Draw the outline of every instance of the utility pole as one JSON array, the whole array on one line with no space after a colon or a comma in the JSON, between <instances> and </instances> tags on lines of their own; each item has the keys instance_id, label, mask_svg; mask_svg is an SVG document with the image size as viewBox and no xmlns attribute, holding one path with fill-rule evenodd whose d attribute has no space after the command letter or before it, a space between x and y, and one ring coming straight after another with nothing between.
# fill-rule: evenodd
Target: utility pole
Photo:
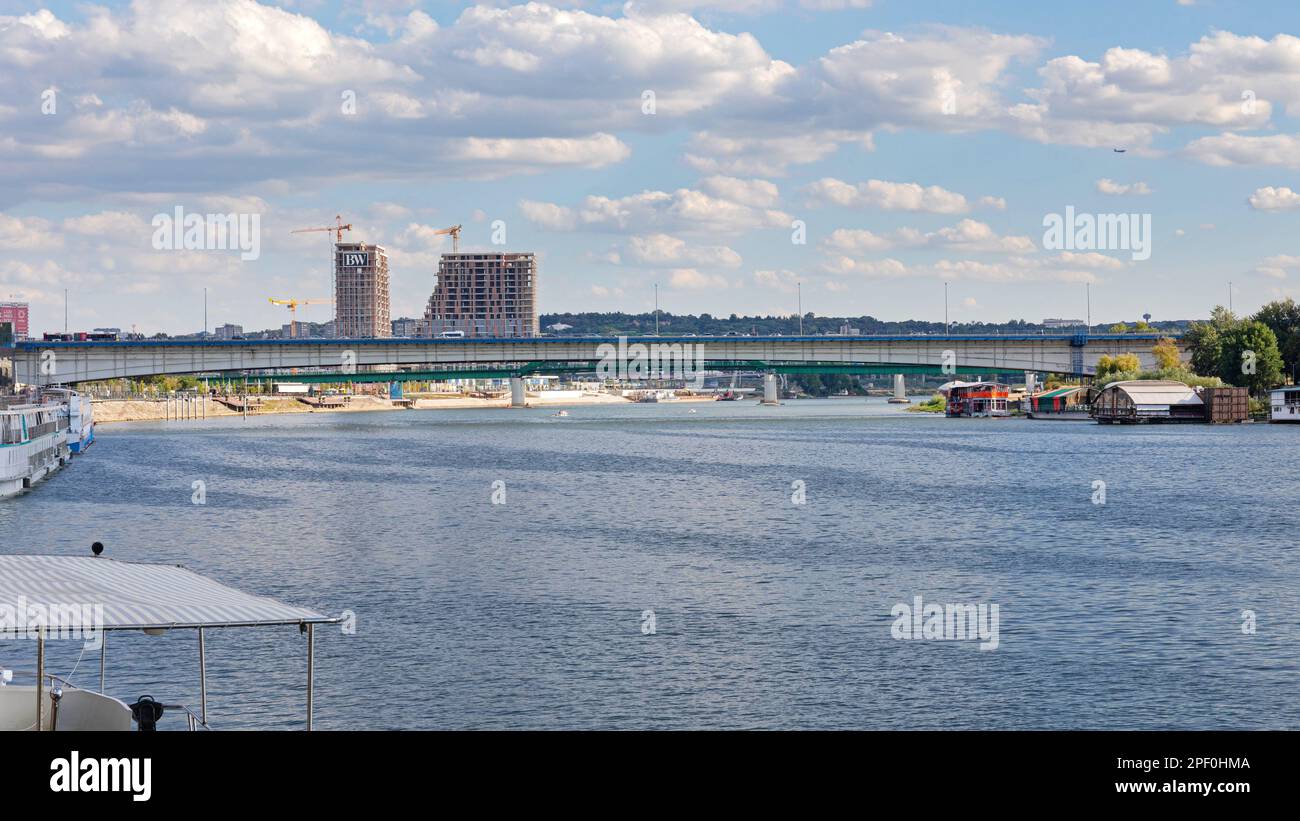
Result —
<instances>
[{"instance_id":1,"label":"utility pole","mask_svg":"<svg viewBox=\"0 0 1300 821\"><path fill-rule=\"evenodd\" d=\"M1229 281L1228 286L1229 306L1229 310L1231 314L1233 311L1233 291L1232 282Z\"/></svg>"},{"instance_id":2,"label":"utility pole","mask_svg":"<svg viewBox=\"0 0 1300 821\"><path fill-rule=\"evenodd\" d=\"M801 288L802 282L797 283L798 303L799 331L799 335L803 337L803 316L802 307Z\"/></svg>"},{"instance_id":3,"label":"utility pole","mask_svg":"<svg viewBox=\"0 0 1300 821\"><path fill-rule=\"evenodd\" d=\"M944 313L945 335L950 334L949 316L948 301L949 283L945 281L944 284Z\"/></svg>"},{"instance_id":4,"label":"utility pole","mask_svg":"<svg viewBox=\"0 0 1300 821\"><path fill-rule=\"evenodd\" d=\"M1085 283L1086 295L1086 334L1090 334L1091 330L1090 298L1090 283Z\"/></svg>"},{"instance_id":5,"label":"utility pole","mask_svg":"<svg viewBox=\"0 0 1300 821\"><path fill-rule=\"evenodd\" d=\"M205 340L208 336L208 322L207 299L207 288L204 286L204 317L203 336Z\"/></svg>"},{"instance_id":6,"label":"utility pole","mask_svg":"<svg viewBox=\"0 0 1300 821\"><path fill-rule=\"evenodd\" d=\"M65 288L65 314L64 333L67 334L68 332L68 289Z\"/></svg>"},{"instance_id":7,"label":"utility pole","mask_svg":"<svg viewBox=\"0 0 1300 821\"><path fill-rule=\"evenodd\" d=\"M655 335L659 336L659 310L658 287L657 282L654 286L655 312Z\"/></svg>"}]
</instances>

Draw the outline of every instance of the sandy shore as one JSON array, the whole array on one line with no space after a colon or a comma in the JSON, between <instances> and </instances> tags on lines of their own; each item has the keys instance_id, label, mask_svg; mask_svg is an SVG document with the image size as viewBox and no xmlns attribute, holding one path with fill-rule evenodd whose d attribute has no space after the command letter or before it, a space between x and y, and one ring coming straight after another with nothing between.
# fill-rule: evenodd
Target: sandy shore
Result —
<instances>
[{"instance_id":1,"label":"sandy shore","mask_svg":"<svg viewBox=\"0 0 1300 821\"><path fill-rule=\"evenodd\" d=\"M97 423L136 421L164 421L171 412L175 419L177 407L174 402L169 409L166 400L94 400L94 418ZM264 399L256 415L296 413L340 413L405 409L404 405L395 405L390 399L371 396L353 396L348 403L337 408L317 409L294 398L275 397ZM443 396L429 397L411 396L413 407L420 410L439 409L509 408L509 398L489 399L458 396ZM579 397L568 394L557 398L541 393L527 393L526 400L529 406L585 405L600 404L625 404L631 401L622 397L605 394L585 394ZM212 418L243 415L215 401L208 400L205 416ZM182 404L181 414L192 412Z\"/></svg>"}]
</instances>

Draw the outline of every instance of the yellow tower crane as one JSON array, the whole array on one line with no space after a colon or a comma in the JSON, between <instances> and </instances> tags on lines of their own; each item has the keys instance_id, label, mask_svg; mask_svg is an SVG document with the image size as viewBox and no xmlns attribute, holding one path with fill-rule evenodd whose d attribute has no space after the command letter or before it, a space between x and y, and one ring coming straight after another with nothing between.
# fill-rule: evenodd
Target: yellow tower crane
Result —
<instances>
[{"instance_id":1,"label":"yellow tower crane","mask_svg":"<svg viewBox=\"0 0 1300 821\"><path fill-rule=\"evenodd\" d=\"M334 301L326 298L297 300L295 299L286 299L268 298L272 304L287 306L291 312L290 333L290 338L296 338L298 334L298 329L296 317L296 310L299 305L328 304Z\"/></svg>"}]
</instances>

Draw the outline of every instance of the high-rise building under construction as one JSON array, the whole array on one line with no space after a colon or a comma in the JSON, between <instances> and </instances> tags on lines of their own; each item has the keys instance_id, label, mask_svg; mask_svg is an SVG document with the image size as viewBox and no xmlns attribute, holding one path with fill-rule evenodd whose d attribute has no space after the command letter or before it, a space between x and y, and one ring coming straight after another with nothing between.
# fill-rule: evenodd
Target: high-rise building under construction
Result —
<instances>
[{"instance_id":1,"label":"high-rise building under construction","mask_svg":"<svg viewBox=\"0 0 1300 821\"><path fill-rule=\"evenodd\" d=\"M514 253L454 253L441 255L437 282L428 303L420 330L422 335L439 336L447 333L469 337L517 337L538 335L537 295L537 264L535 255L530 252Z\"/></svg>"},{"instance_id":2,"label":"high-rise building under construction","mask_svg":"<svg viewBox=\"0 0 1300 821\"><path fill-rule=\"evenodd\" d=\"M377 338L391 336L388 259L383 246L340 242L335 245L335 321L335 336L344 337Z\"/></svg>"}]
</instances>

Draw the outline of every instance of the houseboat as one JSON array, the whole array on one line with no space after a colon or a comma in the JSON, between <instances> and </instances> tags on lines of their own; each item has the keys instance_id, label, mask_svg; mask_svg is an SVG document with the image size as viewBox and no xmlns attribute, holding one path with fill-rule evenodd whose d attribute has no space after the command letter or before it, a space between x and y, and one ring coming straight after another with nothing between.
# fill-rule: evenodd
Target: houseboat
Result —
<instances>
[{"instance_id":1,"label":"houseboat","mask_svg":"<svg viewBox=\"0 0 1300 821\"><path fill-rule=\"evenodd\" d=\"M1279 423L1300 423L1300 386L1293 385L1273 389L1270 393L1270 414L1269 421Z\"/></svg>"},{"instance_id":2,"label":"houseboat","mask_svg":"<svg viewBox=\"0 0 1300 821\"><path fill-rule=\"evenodd\" d=\"M1026 415L1030 418L1041 419L1091 421L1091 404L1097 393L1097 389L1087 386L1065 386L1026 397L1025 402Z\"/></svg>"},{"instance_id":3,"label":"houseboat","mask_svg":"<svg viewBox=\"0 0 1300 821\"><path fill-rule=\"evenodd\" d=\"M65 465L70 459L67 422L62 417L64 405L50 403L18 405L0 409L0 498L19 494Z\"/></svg>"},{"instance_id":4,"label":"houseboat","mask_svg":"<svg viewBox=\"0 0 1300 821\"><path fill-rule=\"evenodd\" d=\"M1008 385L992 381L970 382L953 381L942 386L938 389L946 398L945 415L949 417L1005 417L1011 415L1008 406L1010 390Z\"/></svg>"},{"instance_id":5,"label":"houseboat","mask_svg":"<svg viewBox=\"0 0 1300 821\"><path fill-rule=\"evenodd\" d=\"M1205 422L1205 408L1201 397L1195 390L1184 383L1170 380L1133 380L1109 383L1099 392L1092 405L1092 416L1100 423L1193 422Z\"/></svg>"}]
</instances>

